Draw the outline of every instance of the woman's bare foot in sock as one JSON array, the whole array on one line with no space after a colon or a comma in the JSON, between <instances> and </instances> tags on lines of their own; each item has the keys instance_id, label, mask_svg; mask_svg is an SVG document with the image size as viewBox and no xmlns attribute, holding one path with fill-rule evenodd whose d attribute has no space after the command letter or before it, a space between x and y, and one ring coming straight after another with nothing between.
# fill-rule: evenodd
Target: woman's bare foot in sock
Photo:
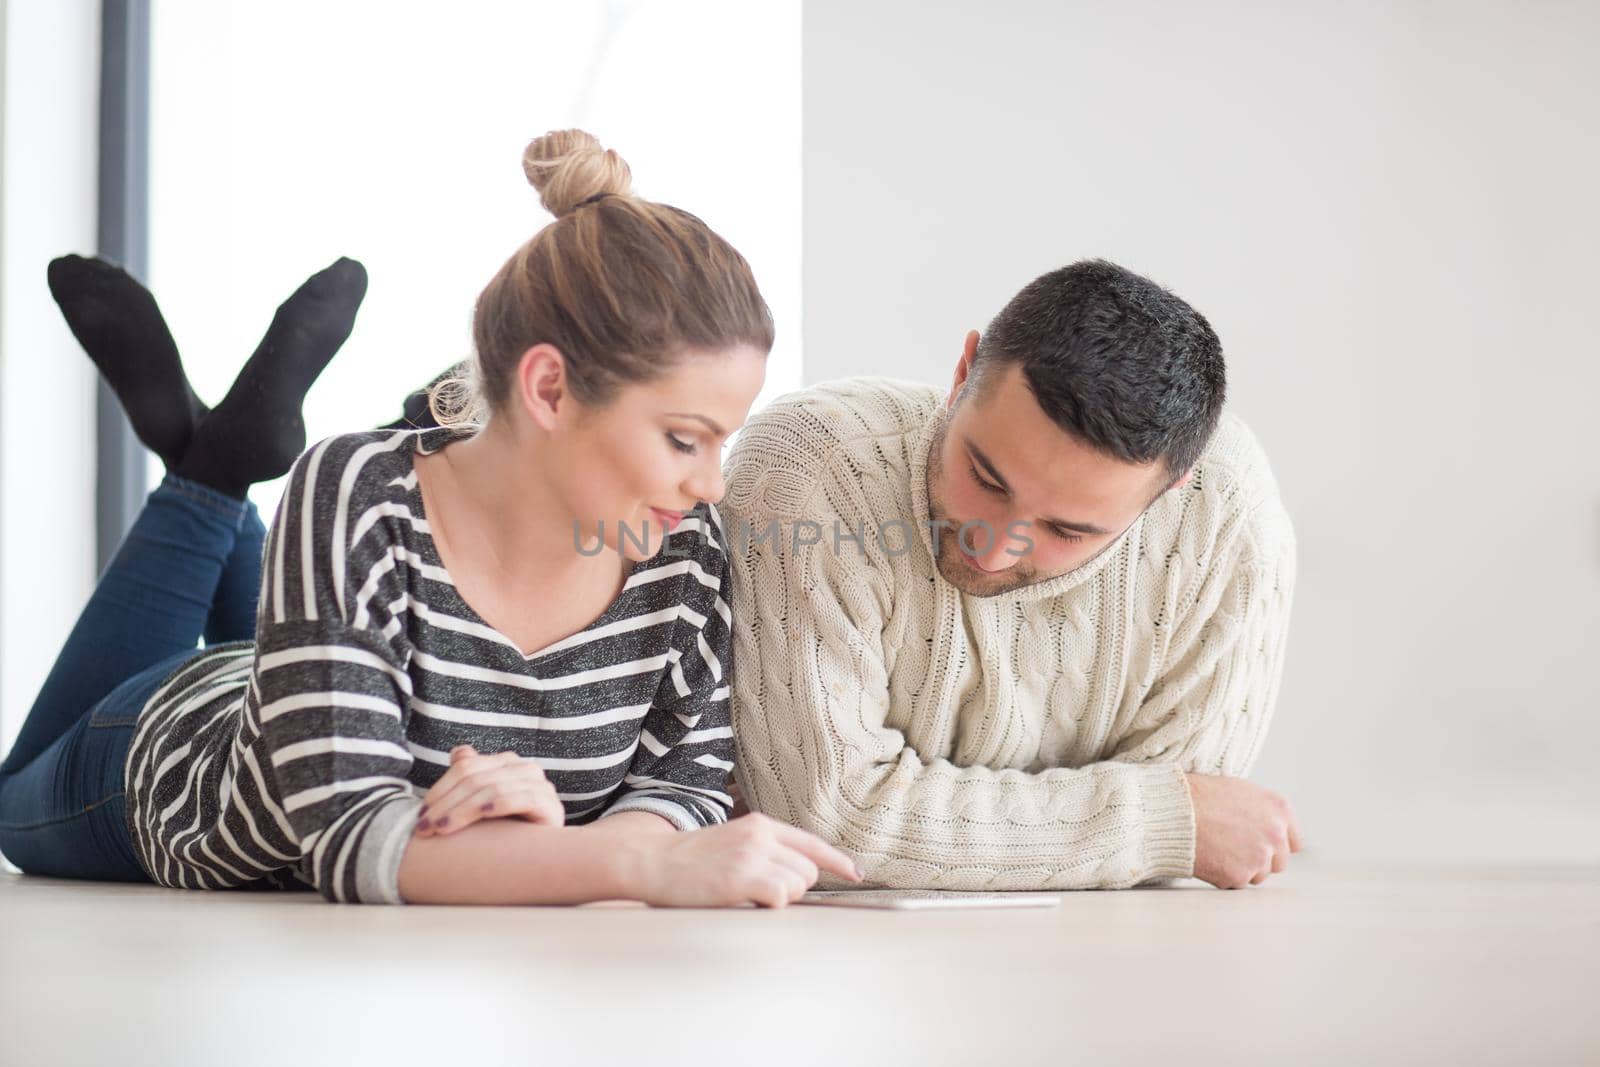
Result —
<instances>
[{"instance_id":1,"label":"woman's bare foot in sock","mask_svg":"<svg viewBox=\"0 0 1600 1067\"><path fill-rule=\"evenodd\" d=\"M152 294L118 266L101 259L68 255L53 260L46 271L49 288L72 332L119 399L138 438L171 469L186 450L196 427L207 411L190 386L173 339Z\"/></svg>"},{"instance_id":2,"label":"woman's bare foot in sock","mask_svg":"<svg viewBox=\"0 0 1600 1067\"><path fill-rule=\"evenodd\" d=\"M305 447L306 437L301 408L306 392L349 335L367 286L367 272L359 262L344 257L307 280L279 307L261 343L240 372L225 398L201 419L174 473L242 499L251 485L286 474Z\"/></svg>"}]
</instances>

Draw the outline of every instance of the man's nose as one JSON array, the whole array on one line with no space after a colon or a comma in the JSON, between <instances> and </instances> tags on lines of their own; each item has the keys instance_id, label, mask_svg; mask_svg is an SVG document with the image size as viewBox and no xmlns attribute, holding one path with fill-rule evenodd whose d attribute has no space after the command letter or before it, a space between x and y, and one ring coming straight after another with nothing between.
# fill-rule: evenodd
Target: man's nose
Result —
<instances>
[{"instance_id":1,"label":"man's nose","mask_svg":"<svg viewBox=\"0 0 1600 1067\"><path fill-rule=\"evenodd\" d=\"M1015 553L1021 547L1014 543L1004 528L984 522L967 526L960 536L961 548L979 569L993 574L1004 571L1015 565L1021 557Z\"/></svg>"}]
</instances>

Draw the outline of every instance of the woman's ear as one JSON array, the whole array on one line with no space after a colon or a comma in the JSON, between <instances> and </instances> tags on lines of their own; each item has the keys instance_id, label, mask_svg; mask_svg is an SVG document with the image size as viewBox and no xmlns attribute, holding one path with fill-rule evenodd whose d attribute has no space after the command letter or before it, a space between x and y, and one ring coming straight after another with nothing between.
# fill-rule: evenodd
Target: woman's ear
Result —
<instances>
[{"instance_id":1,"label":"woman's ear","mask_svg":"<svg viewBox=\"0 0 1600 1067\"><path fill-rule=\"evenodd\" d=\"M532 346L525 352L518 363L515 386L517 400L535 424L546 430L553 430L572 406L571 396L566 379L565 361L559 350L546 342Z\"/></svg>"}]
</instances>

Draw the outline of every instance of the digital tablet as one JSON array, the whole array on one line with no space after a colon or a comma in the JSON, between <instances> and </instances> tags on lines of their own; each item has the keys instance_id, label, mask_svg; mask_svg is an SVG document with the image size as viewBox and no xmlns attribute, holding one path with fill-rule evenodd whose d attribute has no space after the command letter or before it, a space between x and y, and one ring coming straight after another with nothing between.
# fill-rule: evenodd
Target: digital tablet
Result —
<instances>
[{"instance_id":1,"label":"digital tablet","mask_svg":"<svg viewBox=\"0 0 1600 1067\"><path fill-rule=\"evenodd\" d=\"M813 890L800 897L798 904L903 910L953 908L1006 908L1053 907L1059 903L1059 895L1054 893L1028 892L975 892L920 890Z\"/></svg>"}]
</instances>

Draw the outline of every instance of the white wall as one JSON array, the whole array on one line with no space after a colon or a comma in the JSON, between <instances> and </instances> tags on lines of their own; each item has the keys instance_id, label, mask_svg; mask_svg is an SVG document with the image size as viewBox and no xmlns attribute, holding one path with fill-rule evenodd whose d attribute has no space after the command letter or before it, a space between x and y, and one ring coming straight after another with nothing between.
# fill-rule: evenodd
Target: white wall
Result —
<instances>
[{"instance_id":1,"label":"white wall","mask_svg":"<svg viewBox=\"0 0 1600 1067\"><path fill-rule=\"evenodd\" d=\"M1255 777L1295 799L1314 845L1330 858L1490 862L1600 861L1600 708L1591 665L1600 643L1600 433L1593 413L1600 388L1594 318L1600 177L1600 6L1578 4L1433 4L935 3L809 1L804 12L804 366L807 382L868 371L946 382L965 330L979 327L1032 276L1078 258L1103 255L1168 285L1208 315L1228 349L1232 403L1266 443L1301 538L1301 579L1282 700Z\"/></svg>"},{"instance_id":2,"label":"white wall","mask_svg":"<svg viewBox=\"0 0 1600 1067\"><path fill-rule=\"evenodd\" d=\"M0 74L3 114L0 127L0 754L7 750L92 585L95 574L95 373L59 316L45 283L46 262L65 252L93 253L95 245L100 4L94 0L0 0L3 47Z\"/></svg>"}]
</instances>

